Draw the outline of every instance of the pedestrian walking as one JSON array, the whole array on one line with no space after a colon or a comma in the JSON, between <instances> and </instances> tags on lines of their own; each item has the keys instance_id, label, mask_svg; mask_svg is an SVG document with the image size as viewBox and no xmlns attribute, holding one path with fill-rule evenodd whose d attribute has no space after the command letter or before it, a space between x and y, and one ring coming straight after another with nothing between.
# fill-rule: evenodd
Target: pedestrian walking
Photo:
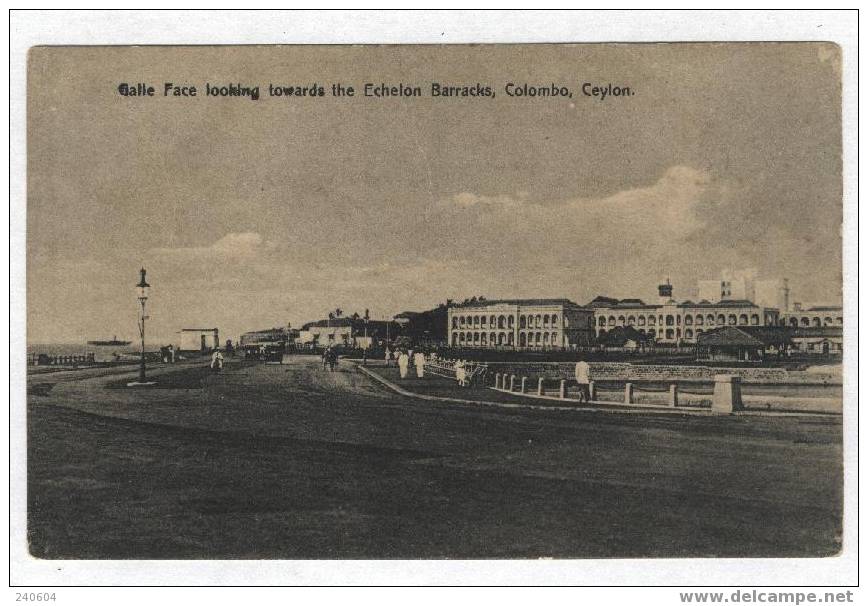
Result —
<instances>
[{"instance_id":1,"label":"pedestrian walking","mask_svg":"<svg viewBox=\"0 0 868 606\"><path fill-rule=\"evenodd\" d=\"M416 370L417 378L423 378L424 376L425 357L424 353L418 351L414 354L413 359Z\"/></svg>"},{"instance_id":2,"label":"pedestrian walking","mask_svg":"<svg viewBox=\"0 0 868 606\"><path fill-rule=\"evenodd\" d=\"M213 372L220 372L223 367L223 356L219 348L213 351L211 358L211 362L210 366Z\"/></svg>"},{"instance_id":3,"label":"pedestrian walking","mask_svg":"<svg viewBox=\"0 0 868 606\"><path fill-rule=\"evenodd\" d=\"M586 361L582 360L575 365L575 376L579 389L579 401L587 404L590 400L590 384L591 376L589 364Z\"/></svg>"},{"instance_id":4,"label":"pedestrian walking","mask_svg":"<svg viewBox=\"0 0 868 606\"><path fill-rule=\"evenodd\" d=\"M389 348L387 347L386 346L385 353L385 362L387 367L391 366L390 365L391 356L391 352Z\"/></svg>"},{"instance_id":5,"label":"pedestrian walking","mask_svg":"<svg viewBox=\"0 0 868 606\"><path fill-rule=\"evenodd\" d=\"M407 353L401 352L398 358L398 364L399 368L400 376L403 379L407 377L409 364L409 357Z\"/></svg>"},{"instance_id":6,"label":"pedestrian walking","mask_svg":"<svg viewBox=\"0 0 868 606\"><path fill-rule=\"evenodd\" d=\"M466 385L466 369L465 364L463 360L457 360L454 367L455 369L456 379L459 386L464 388Z\"/></svg>"}]
</instances>

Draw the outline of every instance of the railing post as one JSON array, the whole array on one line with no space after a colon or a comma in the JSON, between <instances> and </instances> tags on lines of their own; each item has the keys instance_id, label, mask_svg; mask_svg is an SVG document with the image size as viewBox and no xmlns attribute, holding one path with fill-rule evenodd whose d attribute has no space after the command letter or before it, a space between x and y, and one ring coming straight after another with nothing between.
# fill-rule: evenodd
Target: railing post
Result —
<instances>
[{"instance_id":1,"label":"railing post","mask_svg":"<svg viewBox=\"0 0 868 606\"><path fill-rule=\"evenodd\" d=\"M740 377L735 375L715 375L714 379L715 381L712 403L712 411L722 413L731 413L743 409L740 386L741 384Z\"/></svg>"},{"instance_id":2,"label":"railing post","mask_svg":"<svg viewBox=\"0 0 868 606\"><path fill-rule=\"evenodd\" d=\"M521 385L520 390L522 394L528 393L527 392L527 377L522 377L521 380Z\"/></svg>"},{"instance_id":3,"label":"railing post","mask_svg":"<svg viewBox=\"0 0 868 606\"><path fill-rule=\"evenodd\" d=\"M537 391L537 395L541 396L544 395L544 380L541 376L539 379L538 377Z\"/></svg>"},{"instance_id":4,"label":"railing post","mask_svg":"<svg viewBox=\"0 0 868 606\"><path fill-rule=\"evenodd\" d=\"M630 382L625 383L624 398L624 404L633 404L633 384Z\"/></svg>"},{"instance_id":5,"label":"railing post","mask_svg":"<svg viewBox=\"0 0 868 606\"><path fill-rule=\"evenodd\" d=\"M596 389L594 381L589 381L588 386L588 394L589 400L593 401L594 400L596 399Z\"/></svg>"},{"instance_id":6,"label":"railing post","mask_svg":"<svg viewBox=\"0 0 868 606\"><path fill-rule=\"evenodd\" d=\"M495 376L495 388L500 390L502 386L502 382L501 373L496 373Z\"/></svg>"},{"instance_id":7,"label":"railing post","mask_svg":"<svg viewBox=\"0 0 868 606\"><path fill-rule=\"evenodd\" d=\"M678 407L678 383L671 383L669 391L669 396L668 405L671 407Z\"/></svg>"},{"instance_id":8,"label":"railing post","mask_svg":"<svg viewBox=\"0 0 868 606\"><path fill-rule=\"evenodd\" d=\"M515 386L516 378L515 374L510 376L509 385L509 391L511 392L515 391Z\"/></svg>"},{"instance_id":9,"label":"railing post","mask_svg":"<svg viewBox=\"0 0 868 606\"><path fill-rule=\"evenodd\" d=\"M567 392L566 384L566 380L561 379L559 387L559 398L561 399L565 399L566 397L566 390Z\"/></svg>"}]
</instances>

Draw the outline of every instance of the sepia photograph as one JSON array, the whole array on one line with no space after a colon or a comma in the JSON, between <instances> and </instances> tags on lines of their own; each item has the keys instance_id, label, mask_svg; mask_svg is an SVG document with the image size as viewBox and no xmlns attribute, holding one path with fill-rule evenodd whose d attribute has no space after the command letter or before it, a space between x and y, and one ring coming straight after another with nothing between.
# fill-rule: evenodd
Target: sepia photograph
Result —
<instances>
[{"instance_id":1,"label":"sepia photograph","mask_svg":"<svg viewBox=\"0 0 868 606\"><path fill-rule=\"evenodd\" d=\"M26 64L26 388L26 551L39 561L107 560L552 560L840 558L845 543L845 362L856 350L845 319L843 257L842 48L834 42L707 42L650 43L223 45L33 45Z\"/></svg>"}]
</instances>

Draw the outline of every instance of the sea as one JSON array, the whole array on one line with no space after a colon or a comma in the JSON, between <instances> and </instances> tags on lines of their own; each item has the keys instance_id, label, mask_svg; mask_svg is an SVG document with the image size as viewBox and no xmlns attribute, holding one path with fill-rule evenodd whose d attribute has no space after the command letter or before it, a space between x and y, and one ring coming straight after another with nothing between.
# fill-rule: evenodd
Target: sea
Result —
<instances>
[{"instance_id":1,"label":"sea","mask_svg":"<svg viewBox=\"0 0 868 606\"><path fill-rule=\"evenodd\" d=\"M94 354L95 362L107 362L115 359L115 354L124 357L140 354L141 346L134 343L127 346L100 346L84 344L56 343L52 344L27 344L27 351L28 357L31 355L46 354L50 356L66 356ZM146 352L159 351L159 345L150 346L146 343Z\"/></svg>"}]
</instances>

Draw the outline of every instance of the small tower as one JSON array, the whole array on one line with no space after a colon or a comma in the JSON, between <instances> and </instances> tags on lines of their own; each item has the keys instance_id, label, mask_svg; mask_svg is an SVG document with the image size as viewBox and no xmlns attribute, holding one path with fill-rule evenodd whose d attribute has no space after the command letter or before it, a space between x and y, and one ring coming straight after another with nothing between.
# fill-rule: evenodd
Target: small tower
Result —
<instances>
[{"instance_id":1,"label":"small tower","mask_svg":"<svg viewBox=\"0 0 868 606\"><path fill-rule=\"evenodd\" d=\"M663 305L667 304L672 301L673 287L670 282L669 278L667 278L666 283L658 285L658 294L659 304Z\"/></svg>"}]
</instances>

